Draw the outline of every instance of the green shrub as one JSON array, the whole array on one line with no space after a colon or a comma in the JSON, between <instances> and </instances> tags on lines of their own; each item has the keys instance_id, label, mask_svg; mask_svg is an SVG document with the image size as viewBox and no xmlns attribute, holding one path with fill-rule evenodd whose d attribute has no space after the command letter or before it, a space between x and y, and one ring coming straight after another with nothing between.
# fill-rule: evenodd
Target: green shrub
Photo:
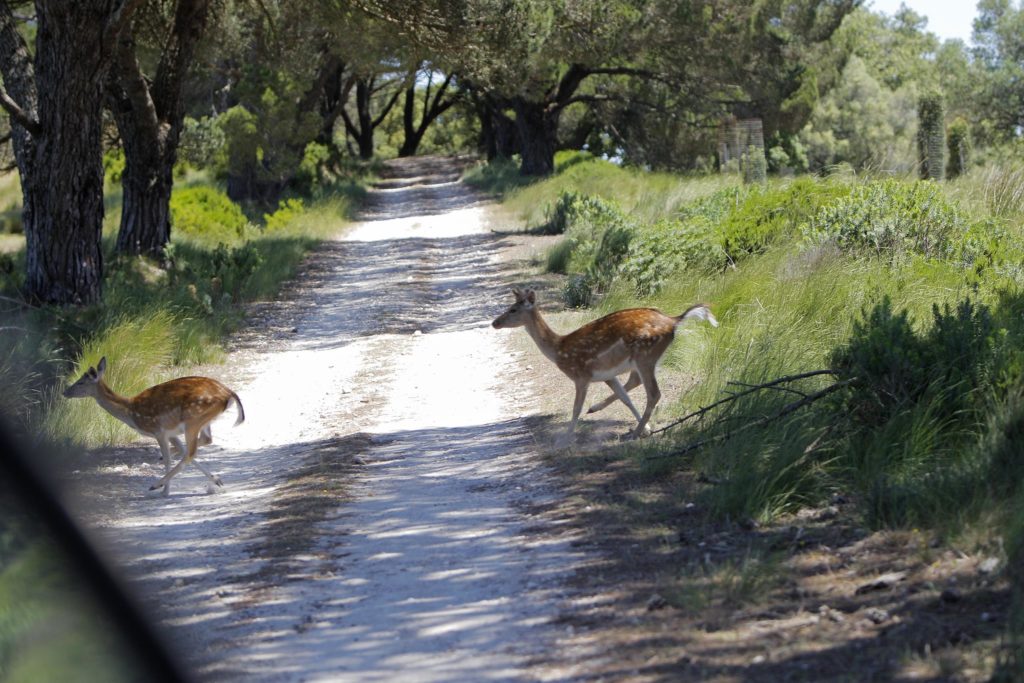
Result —
<instances>
[{"instance_id":1,"label":"green shrub","mask_svg":"<svg viewBox=\"0 0 1024 683\"><path fill-rule=\"evenodd\" d=\"M224 131L215 117L203 117L196 119L185 117L183 124L178 150L179 159L193 167L214 169L219 172L224 172L226 163L226 139Z\"/></svg>"},{"instance_id":2,"label":"green shrub","mask_svg":"<svg viewBox=\"0 0 1024 683\"><path fill-rule=\"evenodd\" d=\"M272 233L288 226L296 220L304 215L306 211L302 199L287 199L280 202L276 211L271 214L264 214L265 232Z\"/></svg>"},{"instance_id":3,"label":"green shrub","mask_svg":"<svg viewBox=\"0 0 1024 683\"><path fill-rule=\"evenodd\" d=\"M230 243L238 241L244 235L248 222L240 207L230 200L225 193L209 187L196 186L173 191L170 204L173 231L191 238L197 238L211 243L224 242Z\"/></svg>"},{"instance_id":4,"label":"green shrub","mask_svg":"<svg viewBox=\"0 0 1024 683\"><path fill-rule=\"evenodd\" d=\"M815 216L823 208L850 194L849 186L841 182L820 181L809 178L802 178L778 187L752 189L742 197L737 196L736 206L731 210L714 218L721 223L723 247L733 261L738 261L749 255L761 253L777 239L797 234L800 227Z\"/></svg>"},{"instance_id":5,"label":"green shrub","mask_svg":"<svg viewBox=\"0 0 1024 683\"><path fill-rule=\"evenodd\" d=\"M857 187L848 196L822 207L804 229L805 238L814 243L832 241L842 249L867 251L890 257L912 251L934 258L949 258L955 254L960 239L967 231L970 224L967 218L957 207L946 200L937 184L930 182L906 182L890 179Z\"/></svg>"},{"instance_id":6,"label":"green shrub","mask_svg":"<svg viewBox=\"0 0 1024 683\"><path fill-rule=\"evenodd\" d=\"M708 271L722 269L728 262L728 256L721 244L720 232L714 223L704 216L697 216L683 221L662 220L649 227L636 231L630 243L621 267L621 274L630 280L638 296L649 296L657 292L678 273L684 270Z\"/></svg>"},{"instance_id":7,"label":"green shrub","mask_svg":"<svg viewBox=\"0 0 1024 683\"><path fill-rule=\"evenodd\" d=\"M591 287L598 293L607 291L618 271L620 263L626 256L635 227L615 204L595 197L580 197L572 204L568 216L567 239L570 245L570 254L566 267L568 273L587 275Z\"/></svg>"},{"instance_id":8,"label":"green shrub","mask_svg":"<svg viewBox=\"0 0 1024 683\"><path fill-rule=\"evenodd\" d=\"M577 208L578 203L584 198L575 191L563 191L548 213L548 220L537 230L542 234L550 235L563 234L566 230Z\"/></svg>"},{"instance_id":9,"label":"green shrub","mask_svg":"<svg viewBox=\"0 0 1024 683\"><path fill-rule=\"evenodd\" d=\"M590 278L585 274L574 274L569 276L563 288L562 294L563 300L566 306L572 308L580 308L589 307L592 303L594 291Z\"/></svg>"},{"instance_id":10,"label":"green shrub","mask_svg":"<svg viewBox=\"0 0 1024 683\"><path fill-rule=\"evenodd\" d=\"M976 405L976 388L991 385L995 325L989 307L963 300L954 308L933 306L933 325L925 333L918 333L911 326L907 312L893 313L890 299L886 298L860 320L855 322L849 342L833 353L832 364L841 378L855 381L845 397L844 413L862 425L877 426L894 417L901 409L920 401L929 394L938 399L941 419L959 414Z\"/></svg>"}]
</instances>

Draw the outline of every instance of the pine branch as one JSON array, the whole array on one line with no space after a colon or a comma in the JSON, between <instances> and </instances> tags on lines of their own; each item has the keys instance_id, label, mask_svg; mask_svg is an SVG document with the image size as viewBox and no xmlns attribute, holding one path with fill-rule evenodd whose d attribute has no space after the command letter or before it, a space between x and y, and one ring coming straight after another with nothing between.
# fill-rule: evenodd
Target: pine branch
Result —
<instances>
[{"instance_id":1,"label":"pine branch","mask_svg":"<svg viewBox=\"0 0 1024 683\"><path fill-rule=\"evenodd\" d=\"M4 88L0 85L0 105L10 116L12 121L20 125L32 135L37 135L42 131L39 122L23 109L18 103L13 100Z\"/></svg>"},{"instance_id":2,"label":"pine branch","mask_svg":"<svg viewBox=\"0 0 1024 683\"><path fill-rule=\"evenodd\" d=\"M801 408L829 395L855 382L857 378L853 378L832 384L825 388L786 405L774 414L763 416L754 420L731 431L689 443L680 449L651 456L652 459L684 455L708 445L725 441L740 433L782 418Z\"/></svg>"},{"instance_id":3,"label":"pine branch","mask_svg":"<svg viewBox=\"0 0 1024 683\"><path fill-rule=\"evenodd\" d=\"M748 389L734 394L699 409L657 430L652 431L652 435L660 433L695 418L701 418L713 409L717 407L734 401L738 399L764 389L774 388L779 385L821 375L836 375L836 371L829 369L824 369L786 376L764 383L756 385L744 385L749 387ZM730 382L730 384L743 385L738 382Z\"/></svg>"}]
</instances>

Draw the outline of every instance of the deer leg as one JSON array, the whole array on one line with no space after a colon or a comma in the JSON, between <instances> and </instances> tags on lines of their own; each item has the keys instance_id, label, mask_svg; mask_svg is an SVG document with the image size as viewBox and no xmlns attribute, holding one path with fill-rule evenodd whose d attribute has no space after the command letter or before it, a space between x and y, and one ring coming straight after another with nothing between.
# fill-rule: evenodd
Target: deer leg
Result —
<instances>
[{"instance_id":1,"label":"deer leg","mask_svg":"<svg viewBox=\"0 0 1024 683\"><path fill-rule=\"evenodd\" d=\"M655 408L661 396L655 375L655 368L653 365L648 369L639 369L647 395L647 401L644 412L637 427L633 433L633 437L638 437L643 435Z\"/></svg>"},{"instance_id":2,"label":"deer leg","mask_svg":"<svg viewBox=\"0 0 1024 683\"><path fill-rule=\"evenodd\" d=\"M609 406L616 400L621 398L616 390L614 385L610 381L605 383L613 390L613 394L601 401L592 405L588 410L588 414L595 413ZM641 381L639 374L635 371L632 371L623 389L627 392L640 385ZM640 419L640 414L631 404L627 403L638 420ZM618 379L612 381L618 382Z\"/></svg>"},{"instance_id":3,"label":"deer leg","mask_svg":"<svg viewBox=\"0 0 1024 683\"><path fill-rule=\"evenodd\" d=\"M626 390L618 380L613 378L614 379L608 381L607 383L612 389L616 397L624 403L630 410L638 421L641 419L641 415L631 400Z\"/></svg>"},{"instance_id":4,"label":"deer leg","mask_svg":"<svg viewBox=\"0 0 1024 683\"><path fill-rule=\"evenodd\" d=\"M224 487L220 476L214 474L199 462L197 458L193 457L193 462L208 479L215 485L219 487ZM198 438L198 446L209 445L212 441L212 433L210 424L206 424L200 432Z\"/></svg>"},{"instance_id":5,"label":"deer leg","mask_svg":"<svg viewBox=\"0 0 1024 683\"><path fill-rule=\"evenodd\" d=\"M223 487L223 483L220 477L214 474L202 464L194 456L192 463L215 485L219 487Z\"/></svg>"},{"instance_id":6,"label":"deer leg","mask_svg":"<svg viewBox=\"0 0 1024 683\"><path fill-rule=\"evenodd\" d=\"M199 430L188 428L185 433L187 450L179 462L172 468L170 468L162 479L152 486L150 490L154 490L162 485L164 488L164 496L168 495L169 491L169 481L183 469L185 465L193 459L198 445ZM169 453L165 453L165 463L168 468L170 462Z\"/></svg>"},{"instance_id":7,"label":"deer leg","mask_svg":"<svg viewBox=\"0 0 1024 683\"><path fill-rule=\"evenodd\" d=\"M572 442L576 426L586 398L589 382L585 380L576 381L576 390L573 408L572 419L565 434L558 442L558 446L568 446Z\"/></svg>"},{"instance_id":8,"label":"deer leg","mask_svg":"<svg viewBox=\"0 0 1024 683\"><path fill-rule=\"evenodd\" d=\"M162 456L162 460L164 464L165 474L163 478L155 484L151 486L149 490L152 491L163 485L163 489L162 496L169 496L169 474L171 467L171 460L170 445L166 438L157 437ZM181 445L180 441L176 437L172 437L173 442L180 451Z\"/></svg>"},{"instance_id":9,"label":"deer leg","mask_svg":"<svg viewBox=\"0 0 1024 683\"><path fill-rule=\"evenodd\" d=\"M198 440L198 446L203 446L208 445L212 443L212 431L211 427L208 423L201 431Z\"/></svg>"}]
</instances>

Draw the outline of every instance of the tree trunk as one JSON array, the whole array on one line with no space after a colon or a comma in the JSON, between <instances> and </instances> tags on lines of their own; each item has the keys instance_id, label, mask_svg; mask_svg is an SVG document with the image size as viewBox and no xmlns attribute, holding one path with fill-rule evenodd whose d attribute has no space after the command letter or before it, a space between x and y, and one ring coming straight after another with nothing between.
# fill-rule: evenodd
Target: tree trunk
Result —
<instances>
[{"instance_id":1,"label":"tree trunk","mask_svg":"<svg viewBox=\"0 0 1024 683\"><path fill-rule=\"evenodd\" d=\"M496 110L491 113L494 132L494 146L495 156L511 159L513 155L519 153L521 148L520 137L516 122L501 111Z\"/></svg>"},{"instance_id":2,"label":"tree trunk","mask_svg":"<svg viewBox=\"0 0 1024 683\"><path fill-rule=\"evenodd\" d=\"M431 93L432 77L432 72L425 89L423 111L420 122L417 124L415 120L416 70L410 76L411 84L406 90L403 116L404 140L399 152L400 157L414 156L417 152L427 129L437 118L455 104L457 96L445 100L444 97L451 82L452 74L447 75L432 97Z\"/></svg>"},{"instance_id":3,"label":"tree trunk","mask_svg":"<svg viewBox=\"0 0 1024 683\"><path fill-rule=\"evenodd\" d=\"M170 239L171 228L169 203L173 185L173 172L185 110L182 97L184 79L207 20L210 0L178 0L172 29L152 82L147 81L138 63L134 39L130 33L120 40L110 83L111 108L123 142L126 164L122 178L123 202L121 221L116 247L120 253L160 256Z\"/></svg>"},{"instance_id":4,"label":"tree trunk","mask_svg":"<svg viewBox=\"0 0 1024 683\"><path fill-rule=\"evenodd\" d=\"M114 40L127 3L115 0L78 0L64 2L37 2L37 29L34 68L28 60L25 42L10 35L17 32L8 3L0 4L0 68L13 99L28 116L13 125L23 130L15 136L15 151L22 182L26 244L26 296L33 301L51 304L89 304L101 298L102 263L101 238L103 216L102 107L104 86Z\"/></svg>"},{"instance_id":5,"label":"tree trunk","mask_svg":"<svg viewBox=\"0 0 1024 683\"><path fill-rule=\"evenodd\" d=\"M359 125L355 136L359 151L360 159L368 160L373 157L374 147L373 135L374 130L371 112L372 82L368 82L364 79L359 79L356 86L357 114Z\"/></svg>"},{"instance_id":6,"label":"tree trunk","mask_svg":"<svg viewBox=\"0 0 1024 683\"><path fill-rule=\"evenodd\" d=\"M143 254L159 258L170 239L171 231L170 210L169 206L173 185L173 163L163 155L129 155L126 144L126 164L122 178L123 197L121 221L115 248L119 253L132 254ZM158 160L151 157L161 156Z\"/></svg>"},{"instance_id":7,"label":"tree trunk","mask_svg":"<svg viewBox=\"0 0 1024 683\"><path fill-rule=\"evenodd\" d=\"M557 146L557 129L560 109L548 107L543 103L530 102L517 97L513 104L516 114L516 124L519 135L521 160L520 173L527 176L549 176L554 170L554 156Z\"/></svg>"},{"instance_id":8,"label":"tree trunk","mask_svg":"<svg viewBox=\"0 0 1024 683\"><path fill-rule=\"evenodd\" d=\"M418 128L415 124L415 108L416 84L414 77L405 92L403 111L403 119L404 139L398 153L398 157L409 157L415 155L426 128Z\"/></svg>"}]
</instances>

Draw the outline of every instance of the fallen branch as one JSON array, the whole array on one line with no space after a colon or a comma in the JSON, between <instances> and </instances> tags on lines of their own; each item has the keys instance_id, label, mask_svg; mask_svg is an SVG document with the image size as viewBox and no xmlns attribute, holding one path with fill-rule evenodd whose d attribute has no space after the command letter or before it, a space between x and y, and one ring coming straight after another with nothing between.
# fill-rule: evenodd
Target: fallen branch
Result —
<instances>
[{"instance_id":1,"label":"fallen branch","mask_svg":"<svg viewBox=\"0 0 1024 683\"><path fill-rule=\"evenodd\" d=\"M807 395L799 400L787 404L774 414L763 416L731 431L711 437L690 443L680 449L665 453L653 455L651 459L683 455L703 447L709 444L725 441L740 433L782 418L791 413L839 390L855 382L857 378L850 378L833 384L817 392Z\"/></svg>"},{"instance_id":2,"label":"fallen branch","mask_svg":"<svg viewBox=\"0 0 1024 683\"><path fill-rule=\"evenodd\" d=\"M783 377L758 385L748 385L737 382L729 382L733 384L750 387L745 390L734 394L699 409L663 427L651 432L652 435L660 433L693 419L702 417L713 409L717 407L764 389L774 388L781 384L822 375L836 375L835 370L827 369L807 372ZM794 392L806 397L802 392Z\"/></svg>"}]
</instances>

